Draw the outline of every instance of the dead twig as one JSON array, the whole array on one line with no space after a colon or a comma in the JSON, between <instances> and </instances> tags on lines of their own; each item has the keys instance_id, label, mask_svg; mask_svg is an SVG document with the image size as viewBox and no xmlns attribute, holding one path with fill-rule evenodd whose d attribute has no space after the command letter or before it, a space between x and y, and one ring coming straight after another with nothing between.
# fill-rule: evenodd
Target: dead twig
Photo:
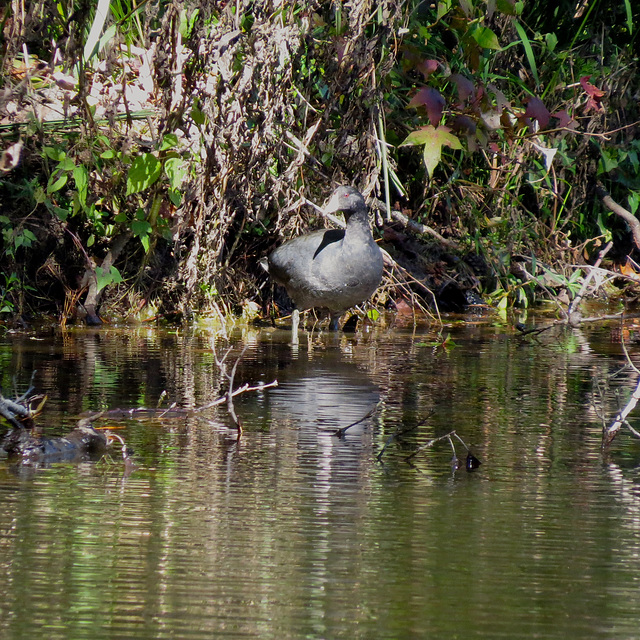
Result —
<instances>
[{"instance_id":1,"label":"dead twig","mask_svg":"<svg viewBox=\"0 0 640 640\"><path fill-rule=\"evenodd\" d=\"M269 383L261 383L252 387L247 383L237 389L233 390L232 395L233 397L246 392L257 391L261 391L268 388L278 387L278 381L276 380ZM200 412L222 404L228 401L228 393L206 404L193 409L193 411Z\"/></svg>"},{"instance_id":2,"label":"dead twig","mask_svg":"<svg viewBox=\"0 0 640 640\"><path fill-rule=\"evenodd\" d=\"M29 421L39 414L47 400L47 396L37 396L33 395L34 388L33 381L37 370L33 370L28 389L20 396L13 400L5 398L0 391L0 415L15 428L19 429L29 425ZM34 409L30 405L35 402L39 402L38 406Z\"/></svg>"}]
</instances>

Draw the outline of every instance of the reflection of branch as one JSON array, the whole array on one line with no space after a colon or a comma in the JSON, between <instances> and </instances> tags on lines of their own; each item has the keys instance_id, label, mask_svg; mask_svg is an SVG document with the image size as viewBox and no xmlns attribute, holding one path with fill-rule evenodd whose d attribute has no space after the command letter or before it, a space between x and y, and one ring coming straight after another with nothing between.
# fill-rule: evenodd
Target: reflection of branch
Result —
<instances>
[{"instance_id":1,"label":"reflection of branch","mask_svg":"<svg viewBox=\"0 0 640 640\"><path fill-rule=\"evenodd\" d=\"M434 412L433 408L427 416L414 425L405 429L399 429L394 432L386 441L383 447L376 457L378 461L381 461L383 455L386 450L391 443L395 440L425 424Z\"/></svg>"},{"instance_id":2,"label":"reflection of branch","mask_svg":"<svg viewBox=\"0 0 640 640\"><path fill-rule=\"evenodd\" d=\"M442 436L435 438L420 446L405 459L408 461L414 457L423 450L431 447L442 440L447 439L453 448L453 444L451 438L453 435L459 438L454 430ZM468 449L466 445L463 446ZM455 448L454 450L454 456L455 454Z\"/></svg>"}]
</instances>

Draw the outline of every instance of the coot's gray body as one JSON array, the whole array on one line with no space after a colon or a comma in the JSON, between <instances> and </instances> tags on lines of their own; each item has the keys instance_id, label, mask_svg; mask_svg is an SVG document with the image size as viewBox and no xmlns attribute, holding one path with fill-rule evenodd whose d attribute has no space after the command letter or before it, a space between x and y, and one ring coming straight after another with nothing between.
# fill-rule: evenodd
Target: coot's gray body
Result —
<instances>
[{"instance_id":1,"label":"coot's gray body","mask_svg":"<svg viewBox=\"0 0 640 640\"><path fill-rule=\"evenodd\" d=\"M331 330L337 330L339 316L353 306L369 298L380 284L383 272L383 262L382 253L374 241L370 230L366 205L361 194L353 187L338 187L325 209L326 213L342 211L346 219L346 229L319 230L293 239L272 252L268 258L268 270L274 280L285 287L295 306L297 311L316 307L329 309L331 313ZM298 314L294 311L294 334L297 333Z\"/></svg>"}]
</instances>

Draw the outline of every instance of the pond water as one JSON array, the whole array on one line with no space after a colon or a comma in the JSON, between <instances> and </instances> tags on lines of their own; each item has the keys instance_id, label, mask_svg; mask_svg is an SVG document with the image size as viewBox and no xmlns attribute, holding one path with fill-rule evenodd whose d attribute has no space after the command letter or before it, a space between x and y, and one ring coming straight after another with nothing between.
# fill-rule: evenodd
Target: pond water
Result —
<instances>
[{"instance_id":1,"label":"pond water","mask_svg":"<svg viewBox=\"0 0 640 640\"><path fill-rule=\"evenodd\" d=\"M127 327L7 335L0 339L1 382L5 397L25 390L34 369L36 390L49 396L38 422L50 436L68 433L82 412L156 406L163 391L176 410L127 416L108 414L98 422L115 430L131 448L137 468L127 473L118 447L99 461L33 466L0 459L0 637L4 639L201 638L637 638L640 617L640 445L622 431L607 457L599 453L603 414L608 422L633 391L636 375L625 370L617 325L580 330L559 328L525 339L499 320L447 322L452 344L442 346L428 325L350 335L306 335L294 349L285 330L236 330L228 343L205 331L167 331ZM239 442L225 405L196 410L224 394L227 385L215 361L226 353L229 371L246 346L235 373L234 386L279 382L277 387L236 395L235 410L245 429ZM459 467L452 466L452 449L446 438L423 450L419 447L454 430L482 463L476 471L465 470L466 449L454 438ZM334 432L368 415L376 412L338 438Z\"/></svg>"}]
</instances>

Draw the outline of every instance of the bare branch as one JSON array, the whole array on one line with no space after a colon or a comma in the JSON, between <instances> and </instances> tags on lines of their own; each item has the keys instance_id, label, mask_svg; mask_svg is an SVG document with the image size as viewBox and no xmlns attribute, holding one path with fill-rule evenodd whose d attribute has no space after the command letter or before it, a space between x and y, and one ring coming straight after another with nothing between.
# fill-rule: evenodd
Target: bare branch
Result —
<instances>
[{"instance_id":1,"label":"bare branch","mask_svg":"<svg viewBox=\"0 0 640 640\"><path fill-rule=\"evenodd\" d=\"M640 249L640 221L629 211L614 201L602 185L598 185L596 189L597 194L601 199L604 205L626 222L631 230L636 247Z\"/></svg>"}]
</instances>

